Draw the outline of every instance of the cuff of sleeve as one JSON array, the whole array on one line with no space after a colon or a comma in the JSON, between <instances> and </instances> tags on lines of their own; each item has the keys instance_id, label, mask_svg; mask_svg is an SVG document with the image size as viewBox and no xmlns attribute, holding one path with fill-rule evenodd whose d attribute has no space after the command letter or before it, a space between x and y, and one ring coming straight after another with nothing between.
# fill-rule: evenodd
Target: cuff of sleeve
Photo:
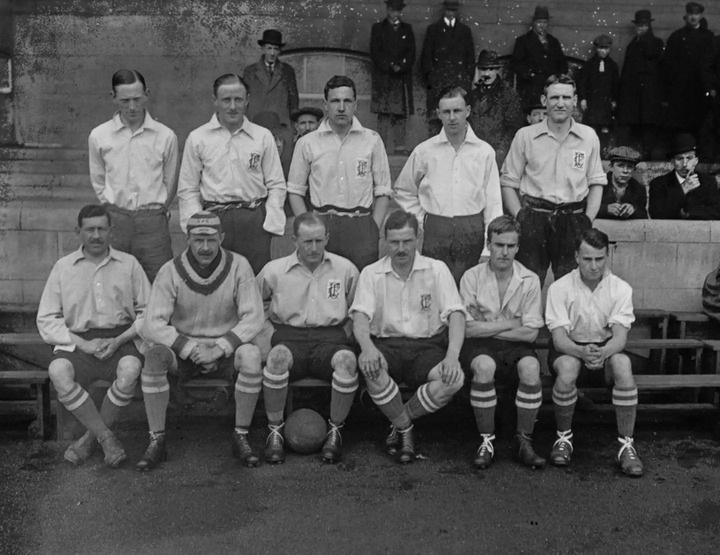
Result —
<instances>
[{"instance_id":1,"label":"cuff of sleeve","mask_svg":"<svg viewBox=\"0 0 720 555\"><path fill-rule=\"evenodd\" d=\"M372 321L373 317L373 315L372 311L368 310L361 306L357 307L353 306L350 310L348 314L350 318L355 313L359 313L365 315L368 319L368 320Z\"/></svg>"},{"instance_id":2,"label":"cuff of sleeve","mask_svg":"<svg viewBox=\"0 0 720 555\"><path fill-rule=\"evenodd\" d=\"M304 197L307 193L308 187L307 185L300 185L288 182L287 185L287 192L299 195Z\"/></svg>"},{"instance_id":3,"label":"cuff of sleeve","mask_svg":"<svg viewBox=\"0 0 720 555\"><path fill-rule=\"evenodd\" d=\"M466 321L468 317L468 313L464 307L460 306L456 307L452 307L447 309L441 313L440 318L443 323L447 325L449 320L449 317L452 313L457 312L461 313Z\"/></svg>"},{"instance_id":4,"label":"cuff of sleeve","mask_svg":"<svg viewBox=\"0 0 720 555\"><path fill-rule=\"evenodd\" d=\"M522 326L535 329L539 329L543 327L544 323L543 319L533 318L522 319Z\"/></svg>"},{"instance_id":5,"label":"cuff of sleeve","mask_svg":"<svg viewBox=\"0 0 720 555\"><path fill-rule=\"evenodd\" d=\"M568 332L569 335L570 331L570 322L568 321L555 321L557 322L546 323L547 328L551 332L556 329L563 328Z\"/></svg>"},{"instance_id":6,"label":"cuff of sleeve","mask_svg":"<svg viewBox=\"0 0 720 555\"><path fill-rule=\"evenodd\" d=\"M268 204L266 207L266 217L262 228L269 233L279 236L284 234L286 222L286 217L282 207L279 208Z\"/></svg>"},{"instance_id":7,"label":"cuff of sleeve","mask_svg":"<svg viewBox=\"0 0 720 555\"><path fill-rule=\"evenodd\" d=\"M230 356L240 347L242 343L238 337L232 332L228 332L223 336L216 341L216 345L221 349L222 349L226 357Z\"/></svg>"},{"instance_id":8,"label":"cuff of sleeve","mask_svg":"<svg viewBox=\"0 0 720 555\"><path fill-rule=\"evenodd\" d=\"M612 317L608 319L608 327L609 327L615 324L619 325L629 330L634 319L626 318Z\"/></svg>"},{"instance_id":9,"label":"cuff of sleeve","mask_svg":"<svg viewBox=\"0 0 720 555\"><path fill-rule=\"evenodd\" d=\"M190 353L195 346L195 343L187 337L182 335L178 335L178 336L170 348L183 360L187 359Z\"/></svg>"},{"instance_id":10,"label":"cuff of sleeve","mask_svg":"<svg viewBox=\"0 0 720 555\"><path fill-rule=\"evenodd\" d=\"M500 183L501 187L507 187L515 189L519 189L520 187L520 182L518 181L513 180L509 178L501 176Z\"/></svg>"},{"instance_id":11,"label":"cuff of sleeve","mask_svg":"<svg viewBox=\"0 0 720 555\"><path fill-rule=\"evenodd\" d=\"M389 186L379 186L374 189L373 193L374 197L377 197L386 196L390 198L393 198L393 192L391 187Z\"/></svg>"}]
</instances>

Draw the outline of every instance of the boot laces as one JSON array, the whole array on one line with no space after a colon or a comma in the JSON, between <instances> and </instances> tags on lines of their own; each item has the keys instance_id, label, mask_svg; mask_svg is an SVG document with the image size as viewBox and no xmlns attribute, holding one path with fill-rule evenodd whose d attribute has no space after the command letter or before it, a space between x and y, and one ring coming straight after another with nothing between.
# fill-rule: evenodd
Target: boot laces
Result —
<instances>
[{"instance_id":1,"label":"boot laces","mask_svg":"<svg viewBox=\"0 0 720 555\"><path fill-rule=\"evenodd\" d=\"M270 431L265 444L275 444L284 445L284 440L281 431L284 426L284 422L278 425L269 424L268 426Z\"/></svg>"},{"instance_id":2,"label":"boot laces","mask_svg":"<svg viewBox=\"0 0 720 555\"><path fill-rule=\"evenodd\" d=\"M494 434L481 434L482 439L482 443L478 449L478 455L483 455L487 452L490 453L491 457L494 456L494 447L492 441L496 440Z\"/></svg>"},{"instance_id":3,"label":"boot laces","mask_svg":"<svg viewBox=\"0 0 720 555\"><path fill-rule=\"evenodd\" d=\"M623 452L626 452L626 456L632 460L637 460L637 453L634 447L634 442L633 438L627 437L618 437L621 447L618 453L618 459L622 458Z\"/></svg>"},{"instance_id":4,"label":"boot laces","mask_svg":"<svg viewBox=\"0 0 720 555\"><path fill-rule=\"evenodd\" d=\"M571 454L573 450L572 438L573 440L573 434L571 430L566 431L557 431L557 435L558 437L552 446L561 449L569 449Z\"/></svg>"}]
</instances>

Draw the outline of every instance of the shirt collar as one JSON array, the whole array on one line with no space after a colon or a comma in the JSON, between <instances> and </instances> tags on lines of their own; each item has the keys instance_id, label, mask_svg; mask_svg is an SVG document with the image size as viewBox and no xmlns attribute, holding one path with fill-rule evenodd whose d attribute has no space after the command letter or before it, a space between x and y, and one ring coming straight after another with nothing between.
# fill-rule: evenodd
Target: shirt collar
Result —
<instances>
[{"instance_id":1,"label":"shirt collar","mask_svg":"<svg viewBox=\"0 0 720 555\"><path fill-rule=\"evenodd\" d=\"M418 270L422 270L431 268L430 258L423 256L417 250L410 274ZM386 255L380 262L376 273L386 274L389 273L395 273L394 269L393 269L390 255Z\"/></svg>"},{"instance_id":2,"label":"shirt collar","mask_svg":"<svg viewBox=\"0 0 720 555\"><path fill-rule=\"evenodd\" d=\"M481 144L482 142L476 135L470 125L466 123L467 127L467 132L465 138L463 142L475 143L476 144ZM450 143L443 126L440 131L440 132L436 137L438 143Z\"/></svg>"},{"instance_id":3,"label":"shirt collar","mask_svg":"<svg viewBox=\"0 0 720 555\"><path fill-rule=\"evenodd\" d=\"M296 248L294 252L287 257L287 263L285 269L286 273L296 266L302 266L306 268L299 259ZM332 261L327 251L324 251L323 259L318 268L326 263L332 265Z\"/></svg>"},{"instance_id":4,"label":"shirt collar","mask_svg":"<svg viewBox=\"0 0 720 555\"><path fill-rule=\"evenodd\" d=\"M250 121L246 115L243 118L243 122L241 126L233 135L240 132L244 132L252 138L254 139L255 137L253 132L259 127ZM217 113L213 113L213 115L209 123L210 128L216 130L223 129L229 132L218 120Z\"/></svg>"},{"instance_id":5,"label":"shirt collar","mask_svg":"<svg viewBox=\"0 0 720 555\"><path fill-rule=\"evenodd\" d=\"M144 129L153 130L157 128L156 121L152 118L147 110L145 110L145 117L139 129L140 130L146 130ZM113 120L115 127L115 131L119 131L127 126L121 119L119 111L116 111L113 116Z\"/></svg>"},{"instance_id":6,"label":"shirt collar","mask_svg":"<svg viewBox=\"0 0 720 555\"><path fill-rule=\"evenodd\" d=\"M331 133L335 134L335 131L330 127L328 118L324 118L320 124L316 131L323 133ZM364 128L357 118L358 117L353 116L352 124L349 132L360 132L364 130Z\"/></svg>"},{"instance_id":7,"label":"shirt collar","mask_svg":"<svg viewBox=\"0 0 720 555\"><path fill-rule=\"evenodd\" d=\"M536 138L544 134L552 135L552 133L549 129L548 122L547 118L541 122L535 125L536 128L534 138ZM582 138L577 122L571 116L571 124L569 132L577 136L578 137Z\"/></svg>"},{"instance_id":8,"label":"shirt collar","mask_svg":"<svg viewBox=\"0 0 720 555\"><path fill-rule=\"evenodd\" d=\"M584 288L590 291L590 289L585 283L582 279L579 268L575 268L572 272L573 278L576 284L576 286ZM612 273L609 268L606 267L604 271L603 275L595 290L596 291L607 281L608 277L612 275Z\"/></svg>"},{"instance_id":9,"label":"shirt collar","mask_svg":"<svg viewBox=\"0 0 720 555\"><path fill-rule=\"evenodd\" d=\"M77 249L70 254L71 259L74 266L78 261L86 258L84 254L82 244ZM118 251L110 246L108 256L100 263L104 263L105 260L111 259L119 261Z\"/></svg>"},{"instance_id":10,"label":"shirt collar","mask_svg":"<svg viewBox=\"0 0 720 555\"><path fill-rule=\"evenodd\" d=\"M456 18L453 18L451 21L449 18L445 17L443 18L446 25L453 28L456 22Z\"/></svg>"}]
</instances>

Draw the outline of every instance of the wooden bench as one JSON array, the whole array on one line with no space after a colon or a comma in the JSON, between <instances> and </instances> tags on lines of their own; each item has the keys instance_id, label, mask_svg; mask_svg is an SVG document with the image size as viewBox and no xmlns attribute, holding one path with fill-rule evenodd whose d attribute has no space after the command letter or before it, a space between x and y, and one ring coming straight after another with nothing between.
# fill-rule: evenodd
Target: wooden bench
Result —
<instances>
[{"instance_id":1,"label":"wooden bench","mask_svg":"<svg viewBox=\"0 0 720 555\"><path fill-rule=\"evenodd\" d=\"M31 429L35 429L37 433L37 437L41 439L49 439L50 435L51 425L50 386L50 382L47 371L38 370L36 371L28 370L30 371L0 371L0 386L14 386L19 385L24 386L28 385L35 391L35 406L36 426L31 426Z\"/></svg>"}]
</instances>

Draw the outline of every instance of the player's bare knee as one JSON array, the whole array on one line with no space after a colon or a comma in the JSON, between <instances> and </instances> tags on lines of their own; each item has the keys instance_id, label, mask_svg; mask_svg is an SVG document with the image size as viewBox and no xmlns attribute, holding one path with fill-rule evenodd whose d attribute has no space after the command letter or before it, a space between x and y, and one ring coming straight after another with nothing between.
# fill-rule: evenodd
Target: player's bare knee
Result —
<instances>
[{"instance_id":1,"label":"player's bare knee","mask_svg":"<svg viewBox=\"0 0 720 555\"><path fill-rule=\"evenodd\" d=\"M248 343L242 345L236 349L234 356L234 366L236 370L248 375L259 375L261 371L261 356L260 349L255 345Z\"/></svg>"},{"instance_id":2,"label":"player's bare knee","mask_svg":"<svg viewBox=\"0 0 720 555\"><path fill-rule=\"evenodd\" d=\"M609 362L613 378L615 385L623 387L633 387L634 385L631 362L628 356L622 353L618 353L610 357Z\"/></svg>"},{"instance_id":3,"label":"player's bare knee","mask_svg":"<svg viewBox=\"0 0 720 555\"><path fill-rule=\"evenodd\" d=\"M74 369L70 361L63 359L56 359L51 362L48 369L49 378L50 378L57 393L63 395L70 393L75 383L74 376Z\"/></svg>"},{"instance_id":4,"label":"player's bare knee","mask_svg":"<svg viewBox=\"0 0 720 555\"><path fill-rule=\"evenodd\" d=\"M472 360L471 364L471 368L473 372L473 380L479 383L489 383L493 381L496 370L496 364L493 359L485 355L479 355Z\"/></svg>"},{"instance_id":5,"label":"player's bare knee","mask_svg":"<svg viewBox=\"0 0 720 555\"><path fill-rule=\"evenodd\" d=\"M527 386L537 386L540 382L540 364L537 358L528 356L529 357L523 357L517 364L518 375L520 383Z\"/></svg>"},{"instance_id":6,"label":"player's bare knee","mask_svg":"<svg viewBox=\"0 0 720 555\"><path fill-rule=\"evenodd\" d=\"M334 371L349 378L354 378L357 374L357 360L355 354L348 350L341 350L334 354L331 361L331 365Z\"/></svg>"},{"instance_id":7,"label":"player's bare knee","mask_svg":"<svg viewBox=\"0 0 720 555\"><path fill-rule=\"evenodd\" d=\"M569 386L574 385L578 377L580 370L580 360L574 357L564 355L558 358L554 363L554 368L557 374L557 378L560 382Z\"/></svg>"},{"instance_id":8,"label":"player's bare knee","mask_svg":"<svg viewBox=\"0 0 720 555\"><path fill-rule=\"evenodd\" d=\"M293 359L291 351L285 345L277 345L271 349L267 357L266 368L269 373L273 375L283 375L292 367Z\"/></svg>"},{"instance_id":9,"label":"player's bare knee","mask_svg":"<svg viewBox=\"0 0 720 555\"><path fill-rule=\"evenodd\" d=\"M124 356L118 363L116 374L116 378L118 386L121 390L126 390L134 386L137 381L141 371L141 363L139 359L133 356Z\"/></svg>"}]
</instances>

